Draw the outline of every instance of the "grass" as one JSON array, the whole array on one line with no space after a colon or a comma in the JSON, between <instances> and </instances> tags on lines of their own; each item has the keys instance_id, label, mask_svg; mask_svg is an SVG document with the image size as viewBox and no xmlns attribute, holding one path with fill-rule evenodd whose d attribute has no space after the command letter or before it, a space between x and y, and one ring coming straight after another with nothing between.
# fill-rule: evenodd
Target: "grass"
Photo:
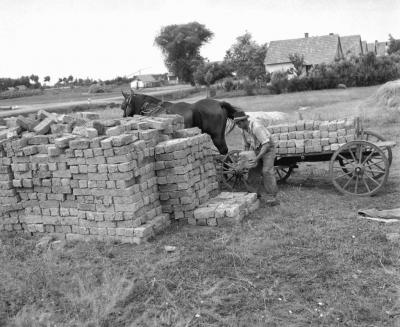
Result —
<instances>
[{"instance_id":1,"label":"grass","mask_svg":"<svg viewBox=\"0 0 400 327\"><path fill-rule=\"evenodd\" d=\"M355 198L337 194L326 173L326 164L303 165L280 189L281 206L271 208L265 206L249 216L239 226L220 228L173 226L150 242L139 246L97 243L69 243L61 250L52 249L36 250L37 238L27 236L3 237L0 249L0 325L21 326L259 326L394 326L399 324L400 305L399 296L399 244L388 240L386 233L400 231L397 225L389 226L357 218L356 213L359 208L387 208L398 207L400 174L399 149L394 147L394 160L387 187L375 197ZM385 120L375 120L365 120L366 126L390 139L400 142L398 124ZM276 98L264 97L264 106L256 96L240 99L231 99L258 110L262 107L277 109L269 102L280 103ZM327 90L326 97L309 92L310 102L325 104L335 98L337 89L331 95ZM354 89L354 94L335 105L342 107L362 96L364 90ZM287 106L297 109L298 99L289 95L292 100L283 97ZM238 136L234 132L228 140L230 147L238 146ZM169 254L164 251L164 245L175 245L178 250ZM106 115L114 116L110 110Z\"/></svg>"}]
</instances>

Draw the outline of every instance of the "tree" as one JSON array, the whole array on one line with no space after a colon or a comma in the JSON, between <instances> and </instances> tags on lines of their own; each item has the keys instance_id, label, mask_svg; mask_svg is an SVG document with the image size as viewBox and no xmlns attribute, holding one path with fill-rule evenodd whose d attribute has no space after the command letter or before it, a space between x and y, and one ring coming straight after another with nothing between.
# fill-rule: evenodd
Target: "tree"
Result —
<instances>
[{"instance_id":1,"label":"tree","mask_svg":"<svg viewBox=\"0 0 400 327\"><path fill-rule=\"evenodd\" d=\"M48 75L44 77L44 82L50 82L50 76Z\"/></svg>"},{"instance_id":2,"label":"tree","mask_svg":"<svg viewBox=\"0 0 400 327\"><path fill-rule=\"evenodd\" d=\"M303 73L304 65L304 56L297 53L292 53L294 54L289 54L289 59L293 65L295 69L297 76L299 76Z\"/></svg>"},{"instance_id":3,"label":"tree","mask_svg":"<svg viewBox=\"0 0 400 327\"><path fill-rule=\"evenodd\" d=\"M37 84L39 80L39 76L32 74L29 76L30 80L31 80L35 82L35 84Z\"/></svg>"},{"instance_id":4,"label":"tree","mask_svg":"<svg viewBox=\"0 0 400 327\"><path fill-rule=\"evenodd\" d=\"M232 67L223 62L221 63L215 62L213 63L204 63L199 66L194 74L194 78L195 82L201 85L205 85L209 86L213 84L217 81L223 79L223 78L232 76Z\"/></svg>"},{"instance_id":5,"label":"tree","mask_svg":"<svg viewBox=\"0 0 400 327\"><path fill-rule=\"evenodd\" d=\"M68 83L71 83L73 80L73 76L71 75L69 75L67 79Z\"/></svg>"},{"instance_id":6,"label":"tree","mask_svg":"<svg viewBox=\"0 0 400 327\"><path fill-rule=\"evenodd\" d=\"M155 43L161 50L164 56L164 62L169 71L175 74L180 80L194 84L194 79L193 74L199 65L204 62L204 58L200 54L200 47L207 42L213 37L213 33L203 25L196 22L191 22L191 23L176 25L169 25L162 28L159 34L155 39Z\"/></svg>"},{"instance_id":7,"label":"tree","mask_svg":"<svg viewBox=\"0 0 400 327\"><path fill-rule=\"evenodd\" d=\"M392 35L390 33L389 35L389 39L388 54L396 53L400 53L400 40L398 39L394 39Z\"/></svg>"},{"instance_id":8,"label":"tree","mask_svg":"<svg viewBox=\"0 0 400 327\"><path fill-rule=\"evenodd\" d=\"M226 63L230 65L240 78L247 78L251 80L265 79L266 75L264 62L267 50L267 44L259 45L254 41L253 41L250 33L246 32L244 35L237 37L236 41L226 53L224 60Z\"/></svg>"}]
</instances>

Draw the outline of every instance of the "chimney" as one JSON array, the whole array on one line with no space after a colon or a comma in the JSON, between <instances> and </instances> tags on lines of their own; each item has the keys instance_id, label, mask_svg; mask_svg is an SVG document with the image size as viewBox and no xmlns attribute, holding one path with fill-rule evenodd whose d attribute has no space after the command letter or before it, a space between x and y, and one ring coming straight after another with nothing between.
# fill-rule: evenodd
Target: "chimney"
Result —
<instances>
[{"instance_id":1,"label":"chimney","mask_svg":"<svg viewBox=\"0 0 400 327\"><path fill-rule=\"evenodd\" d=\"M334 33L329 33L329 35L334 35Z\"/></svg>"},{"instance_id":2,"label":"chimney","mask_svg":"<svg viewBox=\"0 0 400 327\"><path fill-rule=\"evenodd\" d=\"M304 37L307 38L309 37L309 33L304 33Z\"/></svg>"}]
</instances>

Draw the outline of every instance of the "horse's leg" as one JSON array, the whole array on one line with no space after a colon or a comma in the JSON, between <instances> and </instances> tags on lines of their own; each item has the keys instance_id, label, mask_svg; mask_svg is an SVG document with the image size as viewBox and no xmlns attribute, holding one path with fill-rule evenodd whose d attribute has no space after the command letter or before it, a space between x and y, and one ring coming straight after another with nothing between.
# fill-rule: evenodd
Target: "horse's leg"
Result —
<instances>
[{"instance_id":1,"label":"horse's leg","mask_svg":"<svg viewBox=\"0 0 400 327\"><path fill-rule=\"evenodd\" d=\"M228 152L228 148L224 137L220 138L221 137L214 138L216 137L212 137L213 142L216 147L220 153L221 154L227 154Z\"/></svg>"}]
</instances>

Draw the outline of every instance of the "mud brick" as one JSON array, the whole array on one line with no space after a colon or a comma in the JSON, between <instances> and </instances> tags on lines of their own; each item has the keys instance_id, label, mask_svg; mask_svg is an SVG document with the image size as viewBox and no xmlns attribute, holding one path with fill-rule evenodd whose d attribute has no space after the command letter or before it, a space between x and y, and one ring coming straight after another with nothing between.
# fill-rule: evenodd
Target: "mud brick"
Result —
<instances>
[{"instance_id":1,"label":"mud brick","mask_svg":"<svg viewBox=\"0 0 400 327\"><path fill-rule=\"evenodd\" d=\"M65 136L58 138L55 139L54 142L55 145L60 148L65 148L69 146L69 142L77 138L77 136L73 135L68 135L66 136Z\"/></svg>"},{"instance_id":2,"label":"mud brick","mask_svg":"<svg viewBox=\"0 0 400 327\"><path fill-rule=\"evenodd\" d=\"M118 164L117 163L118 171L121 172L127 172L137 168L137 162L135 161L128 161L130 162L126 162Z\"/></svg>"},{"instance_id":3,"label":"mud brick","mask_svg":"<svg viewBox=\"0 0 400 327\"><path fill-rule=\"evenodd\" d=\"M316 152L317 153L322 151L322 146L320 144L317 144L313 145L313 152Z\"/></svg>"},{"instance_id":4,"label":"mud brick","mask_svg":"<svg viewBox=\"0 0 400 327\"><path fill-rule=\"evenodd\" d=\"M96 157L103 156L104 152L103 154L103 149L99 148L94 148L92 149L93 151L93 156Z\"/></svg>"},{"instance_id":5,"label":"mud brick","mask_svg":"<svg viewBox=\"0 0 400 327\"><path fill-rule=\"evenodd\" d=\"M104 173L89 173L88 175L88 179L90 180L99 181L103 180L104 181L108 180L108 175Z\"/></svg>"},{"instance_id":6,"label":"mud brick","mask_svg":"<svg viewBox=\"0 0 400 327\"><path fill-rule=\"evenodd\" d=\"M98 133L97 129L89 127L81 126L77 126L73 129L72 134L74 134L79 135L90 139L98 137Z\"/></svg>"},{"instance_id":7,"label":"mud brick","mask_svg":"<svg viewBox=\"0 0 400 327\"><path fill-rule=\"evenodd\" d=\"M49 132L50 131L50 127L51 125L56 123L55 119L51 117L52 118L48 117L50 118L46 118L33 128L33 131L39 134L45 134Z\"/></svg>"},{"instance_id":8,"label":"mud brick","mask_svg":"<svg viewBox=\"0 0 400 327\"><path fill-rule=\"evenodd\" d=\"M314 150L313 146L305 146L304 151L306 153L310 153L314 152Z\"/></svg>"},{"instance_id":9,"label":"mud brick","mask_svg":"<svg viewBox=\"0 0 400 327\"><path fill-rule=\"evenodd\" d=\"M296 131L304 131L305 127L305 122L304 120L300 120L295 123L296 129Z\"/></svg>"},{"instance_id":10,"label":"mud brick","mask_svg":"<svg viewBox=\"0 0 400 327\"><path fill-rule=\"evenodd\" d=\"M95 157L91 158L86 158L84 162L85 163L89 165L92 164L102 164L106 163L106 159L103 157Z\"/></svg>"},{"instance_id":11,"label":"mud brick","mask_svg":"<svg viewBox=\"0 0 400 327\"><path fill-rule=\"evenodd\" d=\"M337 142L337 138L335 137L331 137L329 138L328 139L330 144L338 143Z\"/></svg>"},{"instance_id":12,"label":"mud brick","mask_svg":"<svg viewBox=\"0 0 400 327\"><path fill-rule=\"evenodd\" d=\"M5 190L12 189L13 185L11 179L7 181L0 181L0 188L1 190Z\"/></svg>"},{"instance_id":13,"label":"mud brick","mask_svg":"<svg viewBox=\"0 0 400 327\"><path fill-rule=\"evenodd\" d=\"M309 130L305 130L304 133L304 137L305 139L309 139L313 138L313 131Z\"/></svg>"},{"instance_id":14,"label":"mud brick","mask_svg":"<svg viewBox=\"0 0 400 327\"><path fill-rule=\"evenodd\" d=\"M117 136L123 134L125 131L125 127L122 125L118 125L120 126L116 126L108 128L105 132L105 135L110 136Z\"/></svg>"},{"instance_id":15,"label":"mud brick","mask_svg":"<svg viewBox=\"0 0 400 327\"><path fill-rule=\"evenodd\" d=\"M292 148L287 148L287 152L288 154L292 154L296 153L296 148L294 147L290 147Z\"/></svg>"},{"instance_id":16,"label":"mud brick","mask_svg":"<svg viewBox=\"0 0 400 327\"><path fill-rule=\"evenodd\" d=\"M335 144L331 144L330 147L331 150L334 151L338 150L340 147L340 145L336 143Z\"/></svg>"},{"instance_id":17,"label":"mud brick","mask_svg":"<svg viewBox=\"0 0 400 327\"><path fill-rule=\"evenodd\" d=\"M331 131L333 132L329 132L328 137L331 138L337 138L338 136L338 135L337 131Z\"/></svg>"},{"instance_id":18,"label":"mud brick","mask_svg":"<svg viewBox=\"0 0 400 327\"><path fill-rule=\"evenodd\" d=\"M74 150L78 149L82 150L84 149L88 149L90 144L90 143L89 139L79 138L75 138L77 139L70 140L69 145L70 149L74 149Z\"/></svg>"},{"instance_id":19,"label":"mud brick","mask_svg":"<svg viewBox=\"0 0 400 327\"><path fill-rule=\"evenodd\" d=\"M329 132L326 130L322 130L324 131L320 131L321 138L328 138L329 136Z\"/></svg>"},{"instance_id":20,"label":"mud brick","mask_svg":"<svg viewBox=\"0 0 400 327\"><path fill-rule=\"evenodd\" d=\"M279 148L278 151L279 154L287 154L288 152L287 148Z\"/></svg>"},{"instance_id":21,"label":"mud brick","mask_svg":"<svg viewBox=\"0 0 400 327\"><path fill-rule=\"evenodd\" d=\"M47 152L49 156L57 156L61 154L62 152L62 150L56 146L50 146L47 148L48 152Z\"/></svg>"},{"instance_id":22,"label":"mud brick","mask_svg":"<svg viewBox=\"0 0 400 327\"><path fill-rule=\"evenodd\" d=\"M287 141L281 140L280 140L277 145L279 148L286 148L287 146Z\"/></svg>"},{"instance_id":23,"label":"mud brick","mask_svg":"<svg viewBox=\"0 0 400 327\"><path fill-rule=\"evenodd\" d=\"M17 164L12 164L11 167L14 172L25 172L29 170L30 169L30 165L27 163L15 163Z\"/></svg>"},{"instance_id":24,"label":"mud brick","mask_svg":"<svg viewBox=\"0 0 400 327\"><path fill-rule=\"evenodd\" d=\"M338 143L341 144L346 143L346 137L344 136L339 136L338 139Z\"/></svg>"},{"instance_id":25,"label":"mud brick","mask_svg":"<svg viewBox=\"0 0 400 327\"><path fill-rule=\"evenodd\" d=\"M346 142L354 141L355 140L355 136L353 135L347 135L345 136Z\"/></svg>"},{"instance_id":26,"label":"mud brick","mask_svg":"<svg viewBox=\"0 0 400 327\"><path fill-rule=\"evenodd\" d=\"M298 131L294 132L296 133L296 139L299 140L304 139L304 131Z\"/></svg>"},{"instance_id":27,"label":"mud brick","mask_svg":"<svg viewBox=\"0 0 400 327\"><path fill-rule=\"evenodd\" d=\"M139 134L138 135L140 140L146 140L157 139L158 135L159 135L159 131L154 129L149 129L147 130L139 130Z\"/></svg>"},{"instance_id":28,"label":"mud brick","mask_svg":"<svg viewBox=\"0 0 400 327\"><path fill-rule=\"evenodd\" d=\"M312 146L312 139L305 139L304 141L304 145L305 147L310 146Z\"/></svg>"},{"instance_id":29,"label":"mud brick","mask_svg":"<svg viewBox=\"0 0 400 327\"><path fill-rule=\"evenodd\" d=\"M97 165L93 164L89 164L88 163L87 168L88 173L96 173L98 172Z\"/></svg>"},{"instance_id":30,"label":"mud brick","mask_svg":"<svg viewBox=\"0 0 400 327\"><path fill-rule=\"evenodd\" d=\"M337 128L338 130L346 128L345 127L345 120L338 120L337 123Z\"/></svg>"},{"instance_id":31,"label":"mud brick","mask_svg":"<svg viewBox=\"0 0 400 327\"><path fill-rule=\"evenodd\" d=\"M56 170L58 171L53 171L53 177L56 178L71 178L72 176L71 171L69 170Z\"/></svg>"},{"instance_id":32,"label":"mud brick","mask_svg":"<svg viewBox=\"0 0 400 327\"><path fill-rule=\"evenodd\" d=\"M295 142L295 147L304 147L304 140L297 139L293 141Z\"/></svg>"},{"instance_id":33,"label":"mud brick","mask_svg":"<svg viewBox=\"0 0 400 327\"><path fill-rule=\"evenodd\" d=\"M295 140L288 140L286 144L286 145L288 148L295 147L296 145L296 144Z\"/></svg>"},{"instance_id":34,"label":"mud brick","mask_svg":"<svg viewBox=\"0 0 400 327\"><path fill-rule=\"evenodd\" d=\"M33 131L33 129L39 122L39 121L29 118L21 116L18 116L15 121L16 125L21 127L23 129L29 131Z\"/></svg>"},{"instance_id":35,"label":"mud brick","mask_svg":"<svg viewBox=\"0 0 400 327\"><path fill-rule=\"evenodd\" d=\"M321 138L321 131L318 130L314 130L312 133L312 137L315 139L317 139Z\"/></svg>"},{"instance_id":36,"label":"mud brick","mask_svg":"<svg viewBox=\"0 0 400 327\"><path fill-rule=\"evenodd\" d=\"M304 153L304 147L296 147L295 149L295 153Z\"/></svg>"},{"instance_id":37,"label":"mud brick","mask_svg":"<svg viewBox=\"0 0 400 327\"><path fill-rule=\"evenodd\" d=\"M51 132L53 134L60 134L71 133L72 131L72 126L69 124L54 124L50 126Z\"/></svg>"},{"instance_id":38,"label":"mud brick","mask_svg":"<svg viewBox=\"0 0 400 327\"><path fill-rule=\"evenodd\" d=\"M288 133L288 138L291 139L296 139L296 132L294 131L292 131Z\"/></svg>"},{"instance_id":39,"label":"mud brick","mask_svg":"<svg viewBox=\"0 0 400 327\"><path fill-rule=\"evenodd\" d=\"M328 131L337 131L337 122L335 121L330 121L328 124Z\"/></svg>"},{"instance_id":40,"label":"mud brick","mask_svg":"<svg viewBox=\"0 0 400 327\"><path fill-rule=\"evenodd\" d=\"M103 150L106 149L112 149L112 138L110 137L111 138L107 138L100 141L101 147Z\"/></svg>"},{"instance_id":41,"label":"mud brick","mask_svg":"<svg viewBox=\"0 0 400 327\"><path fill-rule=\"evenodd\" d=\"M304 126L305 130L313 130L314 128L314 121L312 120L307 120L304 122Z\"/></svg>"},{"instance_id":42,"label":"mud brick","mask_svg":"<svg viewBox=\"0 0 400 327\"><path fill-rule=\"evenodd\" d=\"M125 155L121 155L112 157L108 157L105 159L108 165L109 164L117 164L127 162L133 160L133 156L132 153L129 153Z\"/></svg>"},{"instance_id":43,"label":"mud brick","mask_svg":"<svg viewBox=\"0 0 400 327\"><path fill-rule=\"evenodd\" d=\"M329 127L329 122L327 121L322 121L319 126L319 130L322 131L328 131Z\"/></svg>"},{"instance_id":44,"label":"mud brick","mask_svg":"<svg viewBox=\"0 0 400 327\"><path fill-rule=\"evenodd\" d=\"M279 139L282 140L288 140L288 133L283 133L279 134Z\"/></svg>"},{"instance_id":45,"label":"mud brick","mask_svg":"<svg viewBox=\"0 0 400 327\"><path fill-rule=\"evenodd\" d=\"M47 112L47 111L41 109L41 110L38 111L36 115L38 119L43 120L47 118L51 118L55 119L56 118L56 114Z\"/></svg>"},{"instance_id":46,"label":"mud brick","mask_svg":"<svg viewBox=\"0 0 400 327\"><path fill-rule=\"evenodd\" d=\"M344 129L338 129L337 132L338 137L341 136L345 136L346 134L346 130Z\"/></svg>"},{"instance_id":47,"label":"mud brick","mask_svg":"<svg viewBox=\"0 0 400 327\"><path fill-rule=\"evenodd\" d=\"M319 130L319 127L321 123L322 122L318 120L314 120L313 123L313 130Z\"/></svg>"}]
</instances>

